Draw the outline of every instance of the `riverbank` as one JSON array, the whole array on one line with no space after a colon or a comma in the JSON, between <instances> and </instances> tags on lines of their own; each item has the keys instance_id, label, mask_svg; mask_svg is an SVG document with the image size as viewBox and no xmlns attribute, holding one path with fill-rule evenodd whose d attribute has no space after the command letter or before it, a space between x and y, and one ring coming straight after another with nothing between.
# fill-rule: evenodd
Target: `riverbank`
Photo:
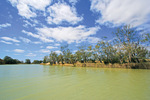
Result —
<instances>
[{"instance_id":1,"label":"riverbank","mask_svg":"<svg viewBox=\"0 0 150 100\"><path fill-rule=\"evenodd\" d=\"M132 63L118 64L119 63L112 64L108 63L110 64L98 63L80 63L78 62L74 64L53 64L54 66L59 65L60 66L64 66L79 67L89 67L104 68L119 68L134 69L150 69L150 62L140 63ZM50 63L41 63L41 65L50 65Z\"/></svg>"}]
</instances>

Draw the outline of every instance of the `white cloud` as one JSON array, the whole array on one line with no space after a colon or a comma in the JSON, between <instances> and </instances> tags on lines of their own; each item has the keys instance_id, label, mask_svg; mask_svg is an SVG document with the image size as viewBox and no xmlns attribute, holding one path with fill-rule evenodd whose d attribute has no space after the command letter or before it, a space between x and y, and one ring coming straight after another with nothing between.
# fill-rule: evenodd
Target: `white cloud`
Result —
<instances>
[{"instance_id":1,"label":"white cloud","mask_svg":"<svg viewBox=\"0 0 150 100\"><path fill-rule=\"evenodd\" d=\"M84 18L82 17L78 17L75 7L71 7L65 3L57 3L53 5L48 8L49 15L47 19L47 22L50 24L54 23L57 24L61 24L63 22L68 22L72 24L76 24L82 20Z\"/></svg>"},{"instance_id":2,"label":"white cloud","mask_svg":"<svg viewBox=\"0 0 150 100\"><path fill-rule=\"evenodd\" d=\"M13 44L11 42L7 42L2 40L0 42L7 44Z\"/></svg>"},{"instance_id":3,"label":"white cloud","mask_svg":"<svg viewBox=\"0 0 150 100\"><path fill-rule=\"evenodd\" d=\"M39 51L37 52L46 53L50 53L50 50L46 49L42 49ZM59 50L54 50L56 51L52 51L58 54L63 53Z\"/></svg>"},{"instance_id":4,"label":"white cloud","mask_svg":"<svg viewBox=\"0 0 150 100\"><path fill-rule=\"evenodd\" d=\"M31 40L28 39L23 37L19 37L23 42L27 43L31 43Z\"/></svg>"},{"instance_id":5,"label":"white cloud","mask_svg":"<svg viewBox=\"0 0 150 100\"><path fill-rule=\"evenodd\" d=\"M38 52L45 53L50 53L50 50L44 49L42 49Z\"/></svg>"},{"instance_id":6,"label":"white cloud","mask_svg":"<svg viewBox=\"0 0 150 100\"><path fill-rule=\"evenodd\" d=\"M82 40L87 38L91 35L97 34L95 33L100 29L99 27L95 27L87 28L85 26L81 25L80 26L74 27L64 27L50 28L46 27L40 28L36 28L38 32L38 34L35 34L39 36L37 37L45 37L47 39L54 39L59 42L63 42L64 41L69 43L69 44L73 42L77 42L82 41Z\"/></svg>"},{"instance_id":7,"label":"white cloud","mask_svg":"<svg viewBox=\"0 0 150 100\"><path fill-rule=\"evenodd\" d=\"M63 53L59 50L55 50L57 51L53 51L58 54Z\"/></svg>"},{"instance_id":8,"label":"white cloud","mask_svg":"<svg viewBox=\"0 0 150 100\"><path fill-rule=\"evenodd\" d=\"M26 34L35 38L39 38L39 35L34 34L30 32L28 32L24 30L22 32Z\"/></svg>"},{"instance_id":9,"label":"white cloud","mask_svg":"<svg viewBox=\"0 0 150 100\"><path fill-rule=\"evenodd\" d=\"M74 5L80 0L69 0L70 3Z\"/></svg>"},{"instance_id":10,"label":"white cloud","mask_svg":"<svg viewBox=\"0 0 150 100\"><path fill-rule=\"evenodd\" d=\"M25 24L22 26L27 27L29 26L34 27L35 25L36 24L31 24L28 20L24 20Z\"/></svg>"},{"instance_id":11,"label":"white cloud","mask_svg":"<svg viewBox=\"0 0 150 100\"><path fill-rule=\"evenodd\" d=\"M22 32L28 35L29 36L33 36L31 37L37 38L44 42L55 42L53 40L49 39L48 40L45 36L37 34L34 34L30 32L28 32L24 30Z\"/></svg>"},{"instance_id":12,"label":"white cloud","mask_svg":"<svg viewBox=\"0 0 150 100\"><path fill-rule=\"evenodd\" d=\"M19 14L20 15L28 19L32 17L36 17L38 15L34 12L36 12L36 10L45 11L45 8L50 4L52 0L9 0L12 5L16 7L17 7Z\"/></svg>"},{"instance_id":13,"label":"white cloud","mask_svg":"<svg viewBox=\"0 0 150 100\"><path fill-rule=\"evenodd\" d=\"M32 43L36 44L40 44L42 43L38 41L36 41Z\"/></svg>"},{"instance_id":14,"label":"white cloud","mask_svg":"<svg viewBox=\"0 0 150 100\"><path fill-rule=\"evenodd\" d=\"M38 20L34 19L30 19L30 21L28 20L24 20L22 21L26 24L22 25L27 28L30 27L28 26L34 27L39 24Z\"/></svg>"},{"instance_id":15,"label":"white cloud","mask_svg":"<svg viewBox=\"0 0 150 100\"><path fill-rule=\"evenodd\" d=\"M50 46L45 47L48 49L54 49L59 47Z\"/></svg>"},{"instance_id":16,"label":"white cloud","mask_svg":"<svg viewBox=\"0 0 150 100\"><path fill-rule=\"evenodd\" d=\"M38 41L32 42L30 39L22 37L18 37L25 43L31 43L36 44L40 44L42 43Z\"/></svg>"},{"instance_id":17,"label":"white cloud","mask_svg":"<svg viewBox=\"0 0 150 100\"><path fill-rule=\"evenodd\" d=\"M23 53L25 51L20 49L15 49L14 52L21 53Z\"/></svg>"},{"instance_id":18,"label":"white cloud","mask_svg":"<svg viewBox=\"0 0 150 100\"><path fill-rule=\"evenodd\" d=\"M0 38L6 41L19 42L21 41L18 40L13 38L7 37L2 37Z\"/></svg>"},{"instance_id":19,"label":"white cloud","mask_svg":"<svg viewBox=\"0 0 150 100\"><path fill-rule=\"evenodd\" d=\"M8 23L4 23L6 24L0 24L0 29L3 28L10 27L12 25Z\"/></svg>"},{"instance_id":20,"label":"white cloud","mask_svg":"<svg viewBox=\"0 0 150 100\"><path fill-rule=\"evenodd\" d=\"M102 39L95 37L88 37L87 40L88 41L91 43L96 43Z\"/></svg>"},{"instance_id":21,"label":"white cloud","mask_svg":"<svg viewBox=\"0 0 150 100\"><path fill-rule=\"evenodd\" d=\"M35 57L36 55L37 54L29 53L26 55L25 56Z\"/></svg>"},{"instance_id":22,"label":"white cloud","mask_svg":"<svg viewBox=\"0 0 150 100\"><path fill-rule=\"evenodd\" d=\"M36 17L37 16L35 12L31 11L29 7L27 7L29 6L23 3L21 3L17 5L17 8L19 12L19 16L20 15L28 19L31 17Z\"/></svg>"},{"instance_id":23,"label":"white cloud","mask_svg":"<svg viewBox=\"0 0 150 100\"><path fill-rule=\"evenodd\" d=\"M97 11L95 12L101 13L101 18L98 18L100 19L96 21L101 24L105 24L112 23L114 25L130 24L134 26L138 26L143 24L149 21L150 21L149 17L150 15L150 8L149 3L150 5L150 0L104 0L106 1L102 0L91 0L91 10L93 11Z\"/></svg>"},{"instance_id":24,"label":"white cloud","mask_svg":"<svg viewBox=\"0 0 150 100\"><path fill-rule=\"evenodd\" d=\"M57 44L53 44L56 46L60 46L60 44L56 43Z\"/></svg>"},{"instance_id":25,"label":"white cloud","mask_svg":"<svg viewBox=\"0 0 150 100\"><path fill-rule=\"evenodd\" d=\"M36 29L38 33L36 34L32 34L34 33L28 32L23 30L22 32L26 34L35 38L37 38L44 42L48 43L49 42L54 42L54 40L58 41L59 42L64 42L64 41L69 43L69 44L73 42L77 42L75 43L82 42L84 40L85 40L90 36L96 34L96 32L101 28L99 27L94 27L86 28L85 26L81 25L80 26L74 27L62 27L50 28L46 27L40 28L36 28Z\"/></svg>"}]
</instances>

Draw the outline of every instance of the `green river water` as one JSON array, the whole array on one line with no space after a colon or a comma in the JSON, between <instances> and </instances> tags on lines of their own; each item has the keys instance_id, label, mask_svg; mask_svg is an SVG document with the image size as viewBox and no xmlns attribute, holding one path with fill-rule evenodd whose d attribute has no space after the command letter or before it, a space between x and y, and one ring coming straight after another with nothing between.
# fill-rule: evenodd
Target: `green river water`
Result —
<instances>
[{"instance_id":1,"label":"green river water","mask_svg":"<svg viewBox=\"0 0 150 100\"><path fill-rule=\"evenodd\" d=\"M92 68L70 67L54 66L32 65L0 65L0 100L150 100L150 70L130 69L98 68Z\"/></svg>"}]
</instances>

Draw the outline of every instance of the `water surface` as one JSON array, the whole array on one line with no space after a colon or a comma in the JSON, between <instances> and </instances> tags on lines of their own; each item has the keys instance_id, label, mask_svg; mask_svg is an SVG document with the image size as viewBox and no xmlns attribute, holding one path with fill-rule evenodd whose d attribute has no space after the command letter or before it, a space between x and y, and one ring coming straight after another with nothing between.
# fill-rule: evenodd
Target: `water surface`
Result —
<instances>
[{"instance_id":1,"label":"water surface","mask_svg":"<svg viewBox=\"0 0 150 100\"><path fill-rule=\"evenodd\" d=\"M92 68L70 67L54 66L32 65L0 65L0 100L150 100L150 70L132 69L126 69L96 68Z\"/></svg>"}]
</instances>

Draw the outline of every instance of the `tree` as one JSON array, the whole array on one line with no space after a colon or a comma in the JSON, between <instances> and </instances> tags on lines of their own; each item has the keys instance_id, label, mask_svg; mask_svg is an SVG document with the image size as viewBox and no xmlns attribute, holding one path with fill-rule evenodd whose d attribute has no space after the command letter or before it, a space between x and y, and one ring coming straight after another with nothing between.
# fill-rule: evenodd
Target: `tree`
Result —
<instances>
[{"instance_id":1,"label":"tree","mask_svg":"<svg viewBox=\"0 0 150 100\"><path fill-rule=\"evenodd\" d=\"M44 56L43 63L48 63L49 59L48 56Z\"/></svg>"},{"instance_id":2,"label":"tree","mask_svg":"<svg viewBox=\"0 0 150 100\"><path fill-rule=\"evenodd\" d=\"M51 51L50 56L50 63L52 64L56 64L56 62L58 58L58 56L55 52Z\"/></svg>"},{"instance_id":3,"label":"tree","mask_svg":"<svg viewBox=\"0 0 150 100\"><path fill-rule=\"evenodd\" d=\"M30 59L26 59L25 62L27 64L31 64L31 63Z\"/></svg>"},{"instance_id":4,"label":"tree","mask_svg":"<svg viewBox=\"0 0 150 100\"><path fill-rule=\"evenodd\" d=\"M85 64L88 60L88 53L85 46L80 46L79 49L81 56L81 61L82 59Z\"/></svg>"},{"instance_id":5,"label":"tree","mask_svg":"<svg viewBox=\"0 0 150 100\"><path fill-rule=\"evenodd\" d=\"M70 56L70 63L73 64L76 62L76 59L74 55L72 53Z\"/></svg>"},{"instance_id":6,"label":"tree","mask_svg":"<svg viewBox=\"0 0 150 100\"><path fill-rule=\"evenodd\" d=\"M65 61L67 63L71 63L71 56L72 54L70 50L68 49L66 50Z\"/></svg>"},{"instance_id":7,"label":"tree","mask_svg":"<svg viewBox=\"0 0 150 100\"><path fill-rule=\"evenodd\" d=\"M146 33L145 35L144 33L144 40L143 38L142 42L148 42L148 45L150 45L150 33Z\"/></svg>"},{"instance_id":8,"label":"tree","mask_svg":"<svg viewBox=\"0 0 150 100\"><path fill-rule=\"evenodd\" d=\"M17 59L14 59L8 56L5 56L4 59L4 63L7 64L18 64L22 62Z\"/></svg>"},{"instance_id":9,"label":"tree","mask_svg":"<svg viewBox=\"0 0 150 100\"><path fill-rule=\"evenodd\" d=\"M79 51L75 52L75 60L81 62L82 61L81 52L82 51L77 50Z\"/></svg>"},{"instance_id":10,"label":"tree","mask_svg":"<svg viewBox=\"0 0 150 100\"><path fill-rule=\"evenodd\" d=\"M35 64L39 64L43 62L44 61L39 60L35 60L31 63Z\"/></svg>"},{"instance_id":11,"label":"tree","mask_svg":"<svg viewBox=\"0 0 150 100\"><path fill-rule=\"evenodd\" d=\"M62 54L60 53L59 57L58 55L58 61L57 59L58 64L60 61L63 65L64 58Z\"/></svg>"},{"instance_id":12,"label":"tree","mask_svg":"<svg viewBox=\"0 0 150 100\"><path fill-rule=\"evenodd\" d=\"M88 46L86 53L87 53L87 57L88 61L90 60L95 61L95 59L93 59L93 52L91 44L90 46Z\"/></svg>"},{"instance_id":13,"label":"tree","mask_svg":"<svg viewBox=\"0 0 150 100\"><path fill-rule=\"evenodd\" d=\"M0 64L4 64L4 60L0 59Z\"/></svg>"},{"instance_id":14,"label":"tree","mask_svg":"<svg viewBox=\"0 0 150 100\"><path fill-rule=\"evenodd\" d=\"M111 42L105 41L99 41L95 47L94 52L95 50L95 52L94 56L98 58L97 59L101 62L104 61L104 63L113 63L117 62L116 55L116 53L117 49L113 46Z\"/></svg>"},{"instance_id":15,"label":"tree","mask_svg":"<svg viewBox=\"0 0 150 100\"><path fill-rule=\"evenodd\" d=\"M95 54L94 52L94 57L100 61L102 64L102 61L106 59L106 55L105 52L106 54L105 49L106 45L104 41L99 41L95 47L94 50Z\"/></svg>"},{"instance_id":16,"label":"tree","mask_svg":"<svg viewBox=\"0 0 150 100\"><path fill-rule=\"evenodd\" d=\"M58 56L55 52L51 52L50 55L50 62L54 64L57 62L61 62L66 61L64 62L69 63L73 64L78 61L82 63L84 62L85 63L90 61L94 62L97 60L101 62L107 63L128 63L126 62L130 63L134 62L135 63L139 63L140 61L144 61L146 58L150 56L150 53L142 43L147 42L145 43L149 42L150 38L150 35L148 34L145 35L144 40L136 30L129 25L121 28L119 28L114 32L115 38L114 37L113 41L99 41L95 46L95 47L83 45L79 47L77 52L74 53L76 54L72 54L71 50L68 49L68 45L64 46L61 47L61 52L63 52L59 55ZM44 57L44 61L42 62L46 62L47 57ZM106 37L103 38L106 39Z\"/></svg>"},{"instance_id":17,"label":"tree","mask_svg":"<svg viewBox=\"0 0 150 100\"><path fill-rule=\"evenodd\" d=\"M63 59L65 62L66 63L71 63L71 58L72 52L68 49L68 45L63 46L61 47L61 51L63 55Z\"/></svg>"},{"instance_id":18,"label":"tree","mask_svg":"<svg viewBox=\"0 0 150 100\"><path fill-rule=\"evenodd\" d=\"M128 25L124 26L123 28L118 28L116 32L115 31L115 35L117 39L115 40L117 48L119 51L117 52L123 52L121 53L120 53L121 55L119 55L120 58L122 54L123 53L125 53L124 54L122 58L124 58L128 63L135 62L135 59L138 63L139 59L145 58L147 50L146 52L146 49L141 45L140 44L140 40L142 39L138 38L141 36L138 36L137 31L135 31L135 29L130 27L130 25L126 26Z\"/></svg>"},{"instance_id":19,"label":"tree","mask_svg":"<svg viewBox=\"0 0 150 100\"><path fill-rule=\"evenodd\" d=\"M4 59L4 63L7 64L15 64L12 58L8 56L5 56Z\"/></svg>"}]
</instances>

